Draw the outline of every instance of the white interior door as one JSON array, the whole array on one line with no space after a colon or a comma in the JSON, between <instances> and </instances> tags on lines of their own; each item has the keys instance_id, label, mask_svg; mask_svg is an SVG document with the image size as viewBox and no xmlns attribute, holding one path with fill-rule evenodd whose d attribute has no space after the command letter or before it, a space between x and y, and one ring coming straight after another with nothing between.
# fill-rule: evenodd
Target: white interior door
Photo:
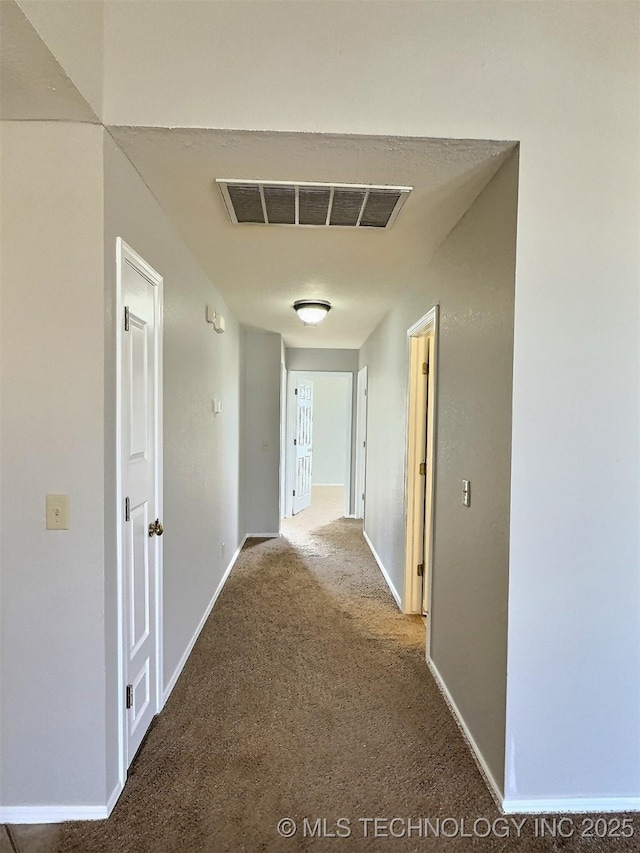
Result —
<instances>
[{"instance_id":1,"label":"white interior door","mask_svg":"<svg viewBox=\"0 0 640 853\"><path fill-rule=\"evenodd\" d=\"M122 243L120 262L120 282L123 317L120 369L121 490L124 504L124 520L121 530L122 551L121 568L123 617L122 634L126 716L124 728L124 747L126 767L130 765L159 706L158 676L159 650L158 624L162 536L160 478L159 378L160 374L160 289L162 279Z\"/></svg>"},{"instance_id":2,"label":"white interior door","mask_svg":"<svg viewBox=\"0 0 640 853\"><path fill-rule=\"evenodd\" d=\"M355 504L355 518L364 518L365 492L366 464L367 409L367 395L368 371L366 365L358 372L357 383L356 414L356 456L355 493L356 497Z\"/></svg>"},{"instance_id":3,"label":"white interior door","mask_svg":"<svg viewBox=\"0 0 640 853\"><path fill-rule=\"evenodd\" d=\"M294 393L295 397L295 474L293 500L293 514L296 514L311 505L313 415L313 381L301 378L297 383Z\"/></svg>"}]
</instances>

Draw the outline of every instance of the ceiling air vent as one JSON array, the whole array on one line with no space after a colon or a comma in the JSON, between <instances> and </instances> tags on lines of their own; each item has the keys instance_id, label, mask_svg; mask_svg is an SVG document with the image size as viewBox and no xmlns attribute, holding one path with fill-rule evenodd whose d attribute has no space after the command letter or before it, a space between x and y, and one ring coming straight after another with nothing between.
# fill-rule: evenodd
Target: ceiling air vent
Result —
<instances>
[{"instance_id":1,"label":"ceiling air vent","mask_svg":"<svg viewBox=\"0 0 640 853\"><path fill-rule=\"evenodd\" d=\"M347 184L298 183L221 179L217 179L231 222L235 224L291 225L300 226L389 228L393 223L412 187Z\"/></svg>"}]
</instances>

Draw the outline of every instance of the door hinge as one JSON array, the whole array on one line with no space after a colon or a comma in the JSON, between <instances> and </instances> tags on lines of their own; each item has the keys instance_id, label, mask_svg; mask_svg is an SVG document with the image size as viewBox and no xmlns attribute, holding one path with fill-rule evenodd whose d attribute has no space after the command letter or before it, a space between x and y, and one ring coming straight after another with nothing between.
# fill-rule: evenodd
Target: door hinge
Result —
<instances>
[{"instance_id":1,"label":"door hinge","mask_svg":"<svg viewBox=\"0 0 640 853\"><path fill-rule=\"evenodd\" d=\"M365 494L363 491L362 495L362 499L364 502L365 498Z\"/></svg>"},{"instance_id":2,"label":"door hinge","mask_svg":"<svg viewBox=\"0 0 640 853\"><path fill-rule=\"evenodd\" d=\"M364 391L364 396L366 397L368 394L368 389L365 388Z\"/></svg>"},{"instance_id":3,"label":"door hinge","mask_svg":"<svg viewBox=\"0 0 640 853\"><path fill-rule=\"evenodd\" d=\"M293 495L295 498L296 493L295 489L294 491L293 489Z\"/></svg>"},{"instance_id":4,"label":"door hinge","mask_svg":"<svg viewBox=\"0 0 640 853\"><path fill-rule=\"evenodd\" d=\"M422 475L426 475L426 462L421 462L419 468L419 474Z\"/></svg>"},{"instance_id":5,"label":"door hinge","mask_svg":"<svg viewBox=\"0 0 640 853\"><path fill-rule=\"evenodd\" d=\"M124 329L125 331L129 331L130 327L130 311L128 306L125 306L124 311Z\"/></svg>"},{"instance_id":6,"label":"door hinge","mask_svg":"<svg viewBox=\"0 0 640 853\"><path fill-rule=\"evenodd\" d=\"M133 705L133 684L126 684L126 709L130 709Z\"/></svg>"},{"instance_id":7,"label":"door hinge","mask_svg":"<svg viewBox=\"0 0 640 853\"><path fill-rule=\"evenodd\" d=\"M297 439L294 438L294 442L293 440L294 446L297 446Z\"/></svg>"},{"instance_id":8,"label":"door hinge","mask_svg":"<svg viewBox=\"0 0 640 853\"><path fill-rule=\"evenodd\" d=\"M417 575L419 576L423 576L424 574L424 563L421 563L417 565Z\"/></svg>"},{"instance_id":9,"label":"door hinge","mask_svg":"<svg viewBox=\"0 0 640 853\"><path fill-rule=\"evenodd\" d=\"M427 362L424 362L422 365L422 374L424 375L428 375L429 371L429 366Z\"/></svg>"},{"instance_id":10,"label":"door hinge","mask_svg":"<svg viewBox=\"0 0 640 853\"><path fill-rule=\"evenodd\" d=\"M130 498L126 496L125 501L125 521L128 522L130 521Z\"/></svg>"},{"instance_id":11,"label":"door hinge","mask_svg":"<svg viewBox=\"0 0 640 853\"><path fill-rule=\"evenodd\" d=\"M363 441L363 448L366 448L366 441Z\"/></svg>"},{"instance_id":12,"label":"door hinge","mask_svg":"<svg viewBox=\"0 0 640 853\"><path fill-rule=\"evenodd\" d=\"M295 388L294 393L296 395L298 395L298 388Z\"/></svg>"}]
</instances>

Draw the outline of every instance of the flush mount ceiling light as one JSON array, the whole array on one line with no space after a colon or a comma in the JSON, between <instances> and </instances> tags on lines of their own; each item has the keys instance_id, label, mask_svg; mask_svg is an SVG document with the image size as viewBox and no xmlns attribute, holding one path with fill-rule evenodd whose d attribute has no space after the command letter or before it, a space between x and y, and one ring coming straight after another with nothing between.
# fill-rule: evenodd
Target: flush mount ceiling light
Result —
<instances>
[{"instance_id":1,"label":"flush mount ceiling light","mask_svg":"<svg viewBox=\"0 0 640 853\"><path fill-rule=\"evenodd\" d=\"M324 319L331 308L331 304L327 301L321 300L298 300L294 302L293 307L301 321L306 325L316 325Z\"/></svg>"},{"instance_id":2,"label":"flush mount ceiling light","mask_svg":"<svg viewBox=\"0 0 640 853\"><path fill-rule=\"evenodd\" d=\"M216 179L224 200L230 220L234 225L285 225L301 227L350 227L388 229L394 222L412 187L383 185L292 182L226 179Z\"/></svg>"}]
</instances>

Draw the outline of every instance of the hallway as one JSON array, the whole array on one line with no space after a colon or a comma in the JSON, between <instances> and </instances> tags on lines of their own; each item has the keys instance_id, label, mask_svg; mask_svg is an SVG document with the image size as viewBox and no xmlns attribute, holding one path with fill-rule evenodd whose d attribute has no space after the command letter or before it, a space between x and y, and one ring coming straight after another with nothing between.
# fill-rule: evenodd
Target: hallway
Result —
<instances>
[{"instance_id":1,"label":"hallway","mask_svg":"<svg viewBox=\"0 0 640 853\"><path fill-rule=\"evenodd\" d=\"M360 521L336 518L343 496L325 489L306 512L285 521L283 538L248 542L208 621L164 712L152 727L133 766L126 788L109 821L11 827L1 849L26 853L173 853L304 850L323 839L333 850L418 850L423 848L452 850L505 850L505 839L497 836L507 826L509 850L557 850L552 839L534 839L534 818L501 818L424 661L424 629L421 618L400 615L362 537ZM486 839L462 837L477 818L498 822L496 833ZM583 841L590 851L631 850L628 839ZM295 838L279 837L277 824L289 816L297 822ZM384 821L376 830L368 818L399 819L391 830ZM584 849L577 838L563 841L563 850ZM424 818L431 820L430 834L425 834ZM433 832L447 818L437 839Z\"/></svg>"}]
</instances>

